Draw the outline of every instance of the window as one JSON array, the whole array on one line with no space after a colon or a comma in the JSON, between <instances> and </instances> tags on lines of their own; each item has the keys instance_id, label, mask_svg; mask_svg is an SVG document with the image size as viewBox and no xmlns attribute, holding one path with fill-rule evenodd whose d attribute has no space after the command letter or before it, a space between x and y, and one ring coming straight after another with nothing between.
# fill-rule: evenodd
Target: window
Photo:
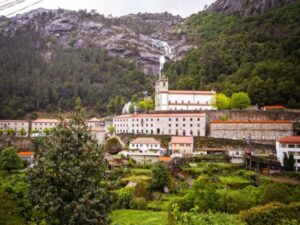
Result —
<instances>
[{"instance_id":1,"label":"window","mask_svg":"<svg viewBox=\"0 0 300 225\"><path fill-rule=\"evenodd\" d=\"M200 121L200 118L197 118L197 121Z\"/></svg>"},{"instance_id":2,"label":"window","mask_svg":"<svg viewBox=\"0 0 300 225\"><path fill-rule=\"evenodd\" d=\"M185 118L183 118L183 121L185 121Z\"/></svg>"},{"instance_id":3,"label":"window","mask_svg":"<svg viewBox=\"0 0 300 225\"><path fill-rule=\"evenodd\" d=\"M190 124L190 127L193 127L193 124Z\"/></svg>"},{"instance_id":4,"label":"window","mask_svg":"<svg viewBox=\"0 0 300 225\"><path fill-rule=\"evenodd\" d=\"M191 129L190 134L192 137L193 135L193 131Z\"/></svg>"},{"instance_id":5,"label":"window","mask_svg":"<svg viewBox=\"0 0 300 225\"><path fill-rule=\"evenodd\" d=\"M169 124L169 127L171 127L171 124Z\"/></svg>"},{"instance_id":6,"label":"window","mask_svg":"<svg viewBox=\"0 0 300 225\"><path fill-rule=\"evenodd\" d=\"M287 144L280 144L281 149L282 148L286 148L287 146Z\"/></svg>"},{"instance_id":7,"label":"window","mask_svg":"<svg viewBox=\"0 0 300 225\"><path fill-rule=\"evenodd\" d=\"M176 118L176 121L178 121L178 118Z\"/></svg>"},{"instance_id":8,"label":"window","mask_svg":"<svg viewBox=\"0 0 300 225\"><path fill-rule=\"evenodd\" d=\"M178 124L176 124L176 127L178 127Z\"/></svg>"},{"instance_id":9,"label":"window","mask_svg":"<svg viewBox=\"0 0 300 225\"><path fill-rule=\"evenodd\" d=\"M185 127L185 124L183 124L183 127Z\"/></svg>"},{"instance_id":10,"label":"window","mask_svg":"<svg viewBox=\"0 0 300 225\"><path fill-rule=\"evenodd\" d=\"M295 145L293 144L288 144L288 148L295 148Z\"/></svg>"},{"instance_id":11,"label":"window","mask_svg":"<svg viewBox=\"0 0 300 225\"><path fill-rule=\"evenodd\" d=\"M169 121L171 121L171 118L169 118Z\"/></svg>"},{"instance_id":12,"label":"window","mask_svg":"<svg viewBox=\"0 0 300 225\"><path fill-rule=\"evenodd\" d=\"M193 118L190 118L190 121L193 121Z\"/></svg>"}]
</instances>

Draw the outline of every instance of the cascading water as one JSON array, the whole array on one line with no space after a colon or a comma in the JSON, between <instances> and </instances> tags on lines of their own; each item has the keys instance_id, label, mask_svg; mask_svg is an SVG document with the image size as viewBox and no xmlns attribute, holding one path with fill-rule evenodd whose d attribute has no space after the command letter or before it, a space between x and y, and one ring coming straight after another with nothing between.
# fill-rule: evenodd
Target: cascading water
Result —
<instances>
[{"instance_id":1,"label":"cascading water","mask_svg":"<svg viewBox=\"0 0 300 225\"><path fill-rule=\"evenodd\" d=\"M168 58L172 58L172 52L171 48L167 42L156 39L152 39L153 46L159 49L163 49L164 51L164 55L161 55L159 59L160 66L159 67L159 76L161 76L161 72L163 68L164 64L166 61L166 55Z\"/></svg>"}]
</instances>

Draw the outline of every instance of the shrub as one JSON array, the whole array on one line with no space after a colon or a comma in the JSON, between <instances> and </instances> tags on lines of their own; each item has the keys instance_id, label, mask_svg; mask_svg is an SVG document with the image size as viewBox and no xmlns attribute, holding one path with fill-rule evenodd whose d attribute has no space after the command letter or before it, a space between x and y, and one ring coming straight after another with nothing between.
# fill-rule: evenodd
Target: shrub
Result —
<instances>
[{"instance_id":1,"label":"shrub","mask_svg":"<svg viewBox=\"0 0 300 225\"><path fill-rule=\"evenodd\" d=\"M285 203L289 203L289 200L290 190L288 186L284 184L278 183L270 183L272 184L268 184L261 187L262 190L260 200L258 201L262 204L265 204L269 202L276 201Z\"/></svg>"},{"instance_id":2,"label":"shrub","mask_svg":"<svg viewBox=\"0 0 300 225\"><path fill-rule=\"evenodd\" d=\"M289 205L274 202L263 206L258 206L245 211L243 211L239 214L239 218L247 224L251 225L255 224L256 225L279 225L283 224L283 220L293 221L297 221L297 225L298 224L300 223L300 202L294 203L292 203Z\"/></svg>"},{"instance_id":3,"label":"shrub","mask_svg":"<svg viewBox=\"0 0 300 225\"><path fill-rule=\"evenodd\" d=\"M170 176L167 167L162 163L156 163L152 170L152 177L151 188L154 190L158 190L162 191L165 186L169 186L168 185L170 181Z\"/></svg>"},{"instance_id":4,"label":"shrub","mask_svg":"<svg viewBox=\"0 0 300 225\"><path fill-rule=\"evenodd\" d=\"M118 190L117 193L117 198L116 207L119 208L125 208L129 209L133 199L134 191L134 189L135 188L126 186L126 187L123 188Z\"/></svg>"},{"instance_id":5,"label":"shrub","mask_svg":"<svg viewBox=\"0 0 300 225\"><path fill-rule=\"evenodd\" d=\"M0 155L0 169L9 172L16 170L23 169L24 167L24 163L17 153L16 149L12 147L10 147L3 150Z\"/></svg>"},{"instance_id":6,"label":"shrub","mask_svg":"<svg viewBox=\"0 0 300 225\"><path fill-rule=\"evenodd\" d=\"M142 210L146 210L147 208L147 200L145 198L141 197L135 197L137 198L133 198L130 204L130 208L133 209Z\"/></svg>"},{"instance_id":7,"label":"shrub","mask_svg":"<svg viewBox=\"0 0 300 225\"><path fill-rule=\"evenodd\" d=\"M122 146L118 139L115 137L111 137L113 138L109 138L106 142L104 148L105 146L105 151L111 154L116 154L122 150Z\"/></svg>"}]
</instances>

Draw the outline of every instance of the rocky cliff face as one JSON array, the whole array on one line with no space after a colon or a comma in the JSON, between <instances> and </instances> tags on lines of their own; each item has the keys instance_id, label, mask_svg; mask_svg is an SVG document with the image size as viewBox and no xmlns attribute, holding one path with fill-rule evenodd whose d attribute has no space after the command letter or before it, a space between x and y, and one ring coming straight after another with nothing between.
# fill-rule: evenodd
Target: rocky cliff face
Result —
<instances>
[{"instance_id":1,"label":"rocky cliff face","mask_svg":"<svg viewBox=\"0 0 300 225\"><path fill-rule=\"evenodd\" d=\"M247 16L251 15L260 14L270 10L284 5L291 2L295 0L218 0L206 9L209 11L220 12L224 14L229 15L233 14L234 15Z\"/></svg>"},{"instance_id":2,"label":"rocky cliff face","mask_svg":"<svg viewBox=\"0 0 300 225\"><path fill-rule=\"evenodd\" d=\"M172 15L167 13L159 14L132 14L117 18L105 17L94 12L88 13L84 11L77 12L59 9L55 10L38 9L31 12L27 13L11 18L1 18L0 23L0 32L9 35L14 35L18 31L24 32L33 30L39 33L46 46L42 53L46 60L50 58L54 51L61 48L79 48L91 46L99 47L108 51L111 55L124 57L134 61L143 68L146 73L155 75L159 73L159 64L161 55L165 55L168 58L174 60L180 59L186 51L192 47L185 35L180 33L176 26L184 21L181 17Z\"/></svg>"}]
</instances>

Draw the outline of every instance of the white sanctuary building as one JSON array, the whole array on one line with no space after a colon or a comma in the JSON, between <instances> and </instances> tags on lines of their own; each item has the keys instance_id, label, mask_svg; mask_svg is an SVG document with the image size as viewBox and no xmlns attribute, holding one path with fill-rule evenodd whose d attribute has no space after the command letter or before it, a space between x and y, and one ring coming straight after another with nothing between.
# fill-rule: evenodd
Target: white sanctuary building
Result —
<instances>
[{"instance_id":1,"label":"white sanctuary building","mask_svg":"<svg viewBox=\"0 0 300 225\"><path fill-rule=\"evenodd\" d=\"M215 109L211 105L212 100L216 94L214 91L196 91L174 90L168 90L168 78L163 75L163 76L159 78L156 82L155 87L155 110L159 111L162 110L172 110L176 111L181 110L210 110Z\"/></svg>"}]
</instances>

